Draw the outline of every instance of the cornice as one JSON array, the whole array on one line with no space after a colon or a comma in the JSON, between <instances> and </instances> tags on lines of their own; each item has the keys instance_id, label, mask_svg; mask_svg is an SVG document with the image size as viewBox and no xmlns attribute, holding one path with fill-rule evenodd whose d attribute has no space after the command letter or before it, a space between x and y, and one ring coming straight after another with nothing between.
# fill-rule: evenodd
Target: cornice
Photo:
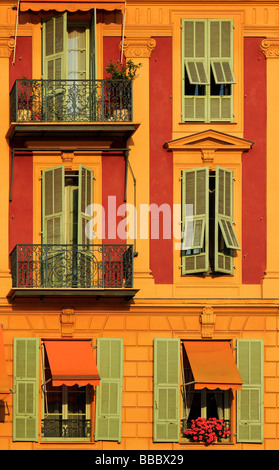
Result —
<instances>
[{"instance_id":1,"label":"cornice","mask_svg":"<svg viewBox=\"0 0 279 470\"><path fill-rule=\"evenodd\" d=\"M279 56L279 38L268 38L266 39L265 39L261 42L260 49L262 51L266 58L278 58Z\"/></svg>"}]
</instances>

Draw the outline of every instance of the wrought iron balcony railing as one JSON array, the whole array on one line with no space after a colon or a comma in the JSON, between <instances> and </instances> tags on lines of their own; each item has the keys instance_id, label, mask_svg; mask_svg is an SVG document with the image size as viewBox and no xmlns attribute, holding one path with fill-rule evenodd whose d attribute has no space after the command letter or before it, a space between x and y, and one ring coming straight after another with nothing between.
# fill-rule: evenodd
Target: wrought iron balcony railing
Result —
<instances>
[{"instance_id":1,"label":"wrought iron balcony railing","mask_svg":"<svg viewBox=\"0 0 279 470\"><path fill-rule=\"evenodd\" d=\"M133 245L92 245L25 245L16 245L10 255L13 288L48 288L52 289L73 288L82 289L101 288L105 289L112 288L133 288Z\"/></svg>"},{"instance_id":2,"label":"wrought iron balcony railing","mask_svg":"<svg viewBox=\"0 0 279 470\"><path fill-rule=\"evenodd\" d=\"M47 438L90 438L91 432L91 421L83 418L70 419L54 418L50 416L42 420L42 427L41 429L42 433L42 437Z\"/></svg>"},{"instance_id":3,"label":"wrought iron balcony railing","mask_svg":"<svg viewBox=\"0 0 279 470\"><path fill-rule=\"evenodd\" d=\"M130 122L133 120L132 111L132 80L112 80L108 79L102 80L39 80L17 79L10 93L10 110L11 122L42 122L46 123L53 122L105 122L109 121L120 122Z\"/></svg>"}]
</instances>

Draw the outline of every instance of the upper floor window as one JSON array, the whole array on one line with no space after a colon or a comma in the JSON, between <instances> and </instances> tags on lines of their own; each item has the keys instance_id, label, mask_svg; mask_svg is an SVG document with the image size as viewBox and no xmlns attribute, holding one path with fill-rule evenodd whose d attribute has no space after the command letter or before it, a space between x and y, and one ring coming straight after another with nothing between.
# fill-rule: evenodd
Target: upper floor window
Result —
<instances>
[{"instance_id":1,"label":"upper floor window","mask_svg":"<svg viewBox=\"0 0 279 470\"><path fill-rule=\"evenodd\" d=\"M86 212L87 205L92 204L93 180L93 172L88 168L80 164L78 172L65 172L64 165L44 170L42 174L42 241L46 244L83 244L88 243L86 235L86 225L90 217Z\"/></svg>"},{"instance_id":2,"label":"upper floor window","mask_svg":"<svg viewBox=\"0 0 279 470\"><path fill-rule=\"evenodd\" d=\"M216 166L215 171L210 171L208 167L204 167L182 171L182 233L183 237L182 244L182 275L198 273L220 273L233 274L233 258L235 250L240 250L233 224L233 171Z\"/></svg>"},{"instance_id":3,"label":"upper floor window","mask_svg":"<svg viewBox=\"0 0 279 470\"><path fill-rule=\"evenodd\" d=\"M202 122L223 121L233 122L233 85L235 82L233 71L233 24L232 20L202 19L184 19L182 22L182 121L198 121Z\"/></svg>"},{"instance_id":4,"label":"upper floor window","mask_svg":"<svg viewBox=\"0 0 279 470\"><path fill-rule=\"evenodd\" d=\"M77 80L94 79L96 74L95 34L96 28L96 17L94 11L90 22L71 20L70 16L66 12L61 15L47 19L43 24L43 75L45 79L54 80Z\"/></svg>"}]
</instances>

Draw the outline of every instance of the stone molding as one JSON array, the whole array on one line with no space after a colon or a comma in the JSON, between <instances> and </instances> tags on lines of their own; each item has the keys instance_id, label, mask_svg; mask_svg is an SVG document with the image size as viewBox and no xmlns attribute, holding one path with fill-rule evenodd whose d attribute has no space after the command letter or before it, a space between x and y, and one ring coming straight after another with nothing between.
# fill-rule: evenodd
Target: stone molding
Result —
<instances>
[{"instance_id":1,"label":"stone molding","mask_svg":"<svg viewBox=\"0 0 279 470\"><path fill-rule=\"evenodd\" d=\"M201 328L201 336L204 338L212 338L214 331L216 319L216 313L215 313L213 308L211 307L204 307L201 314L200 318Z\"/></svg>"},{"instance_id":2,"label":"stone molding","mask_svg":"<svg viewBox=\"0 0 279 470\"><path fill-rule=\"evenodd\" d=\"M0 58L10 58L12 52L14 48L14 39L6 37L0 37Z\"/></svg>"},{"instance_id":3,"label":"stone molding","mask_svg":"<svg viewBox=\"0 0 279 470\"><path fill-rule=\"evenodd\" d=\"M265 39L261 42L260 49L262 51L266 58L278 58L279 56L279 38L272 38L270 39Z\"/></svg>"},{"instance_id":4,"label":"stone molding","mask_svg":"<svg viewBox=\"0 0 279 470\"><path fill-rule=\"evenodd\" d=\"M123 46L123 50L126 58L149 58L151 55L156 46L156 42L155 39L149 38L126 38L124 41Z\"/></svg>"}]
</instances>

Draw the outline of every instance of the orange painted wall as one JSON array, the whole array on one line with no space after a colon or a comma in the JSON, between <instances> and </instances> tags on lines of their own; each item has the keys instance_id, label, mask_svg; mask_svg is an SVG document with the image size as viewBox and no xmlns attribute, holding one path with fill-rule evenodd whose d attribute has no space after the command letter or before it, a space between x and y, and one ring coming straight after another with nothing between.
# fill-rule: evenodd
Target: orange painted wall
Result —
<instances>
[{"instance_id":1,"label":"orange painted wall","mask_svg":"<svg viewBox=\"0 0 279 470\"><path fill-rule=\"evenodd\" d=\"M123 422L122 429L122 440L120 444L112 442L102 442L78 444L71 444L71 449L116 450L170 450L174 449L185 450L195 448L192 444L156 444L152 443L153 389L153 338L158 337L171 337L201 339L202 330L199 319L202 308L198 306L187 307L182 305L174 311L170 306L160 307L150 313L150 306L136 305L127 310L122 304L112 309L106 304L93 308L85 304L75 308L73 334L73 338L92 338L94 344L97 337L124 338ZM278 379L277 375L278 357L278 317L276 308L270 308L268 312L253 305L248 310L245 306L237 308L232 306L225 309L221 306L214 307L216 318L213 335L214 339L257 338L263 338L265 347L265 440L263 445L235 444L234 449L279 449L278 426ZM63 330L60 321L61 308L62 304L50 307L43 303L34 305L30 309L30 304L1 312L1 321L4 326L5 349L9 374L12 374L12 336L48 338L60 337ZM12 442L11 436L12 422L11 395L5 406L5 422L0 424L0 449L64 449L66 445L56 443L26 443ZM218 448L232 449L232 445L228 444L213 447Z\"/></svg>"}]
</instances>

